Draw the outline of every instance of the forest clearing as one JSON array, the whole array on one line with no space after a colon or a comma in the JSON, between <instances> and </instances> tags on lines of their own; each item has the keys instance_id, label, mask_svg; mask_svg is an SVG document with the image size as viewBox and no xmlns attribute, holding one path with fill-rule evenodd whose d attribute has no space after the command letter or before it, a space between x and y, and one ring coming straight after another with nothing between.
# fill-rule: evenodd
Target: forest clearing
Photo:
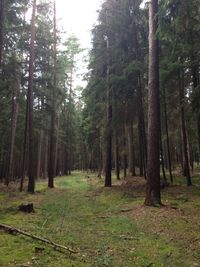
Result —
<instances>
[{"instance_id":1,"label":"forest clearing","mask_svg":"<svg viewBox=\"0 0 200 267\"><path fill-rule=\"evenodd\" d=\"M0 266L7 267L15 266L66 267L92 266L97 267L107 266L112 267L145 267L150 266L159 267L163 266L170 267L185 267L200 266L200 225L199 221L200 205L200 187L198 180L194 178L195 186L188 188L182 184L181 177L174 181L180 184L167 188L163 192L163 203L166 205L161 208L155 207L150 208L143 205L144 193L144 180L138 177L120 181L115 180L112 188L103 188L103 182L95 174L91 174L89 179L84 173L76 172L71 177L60 177L56 179L56 186L53 190L47 189L45 181L38 181L35 196L24 193L19 194L11 184L9 193L1 191L0 222L19 228L61 244L71 248L78 253L72 254L68 252L62 253L38 241L18 235L10 235L1 231L0 238ZM18 211L18 206L25 202L34 203L35 213L26 214ZM35 252L37 248L42 248L40 252Z\"/></svg>"}]
</instances>

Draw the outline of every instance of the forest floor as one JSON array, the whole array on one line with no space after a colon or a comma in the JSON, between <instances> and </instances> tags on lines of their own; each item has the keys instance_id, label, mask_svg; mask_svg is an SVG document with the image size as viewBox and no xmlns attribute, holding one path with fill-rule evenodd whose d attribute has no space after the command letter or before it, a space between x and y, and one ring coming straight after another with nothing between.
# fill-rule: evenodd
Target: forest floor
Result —
<instances>
[{"instance_id":1,"label":"forest floor","mask_svg":"<svg viewBox=\"0 0 200 267\"><path fill-rule=\"evenodd\" d=\"M70 247L79 253L73 254L67 253L63 254L48 246L27 237L0 232L0 266L7 267L19 266L24 267L98 267L158 267L162 266L171 267L185 267L200 266L200 187L198 178L194 178L195 186L188 188L181 184L164 189L162 196L164 206L160 208L143 206L144 198L144 180L140 178L132 178L125 181L114 181L113 188L103 188L103 182L92 175L88 179L86 175L78 172L69 177L61 177L56 179L56 187L50 190L46 188L46 181L37 182L36 194L18 193L15 189L15 185L11 186L8 193L1 185L0 202L0 223L10 225L49 239L57 243ZM18 205L29 202L34 203L35 213L27 214L17 211Z\"/></svg>"}]
</instances>

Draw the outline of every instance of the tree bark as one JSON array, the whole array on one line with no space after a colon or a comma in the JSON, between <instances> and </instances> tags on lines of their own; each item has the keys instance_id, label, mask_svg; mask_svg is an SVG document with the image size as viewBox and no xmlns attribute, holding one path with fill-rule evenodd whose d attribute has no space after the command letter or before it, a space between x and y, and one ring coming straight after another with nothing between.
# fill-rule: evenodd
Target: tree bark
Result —
<instances>
[{"instance_id":1,"label":"tree bark","mask_svg":"<svg viewBox=\"0 0 200 267\"><path fill-rule=\"evenodd\" d=\"M33 159L34 161L33 142L33 79L34 71L35 51L34 43L35 41L35 26L36 6L36 0L33 0L33 9L32 13L31 30L30 54L29 69L28 89L28 96L27 100L28 102L28 108L29 128L29 170L28 177L29 175L28 188L28 192L30 193L34 193L35 189L35 177Z\"/></svg>"},{"instance_id":2,"label":"tree bark","mask_svg":"<svg viewBox=\"0 0 200 267\"><path fill-rule=\"evenodd\" d=\"M144 115L143 98L143 94L142 90L143 86L142 85L141 73L142 72L138 71L137 80L138 84L137 91L137 100L138 120L138 124L139 142L140 162L140 175L142 178L143 174L146 178L147 155L147 142L146 137L145 122ZM135 27L134 36L135 55L135 59L139 61L141 61L141 53L139 49L138 38L138 31L136 23L134 26Z\"/></svg>"},{"instance_id":3,"label":"tree bark","mask_svg":"<svg viewBox=\"0 0 200 267\"><path fill-rule=\"evenodd\" d=\"M139 165L140 173L140 177L143 177L144 175L144 163L143 158L144 160L143 153L143 144L142 139L141 128L138 120L138 134L139 146L138 150L139 148Z\"/></svg>"},{"instance_id":4,"label":"tree bark","mask_svg":"<svg viewBox=\"0 0 200 267\"><path fill-rule=\"evenodd\" d=\"M55 142L56 136L55 137L56 132L55 128L56 118L55 102L56 82L56 69L57 49L56 30L56 4L54 0L54 10L53 29L53 35L54 39L53 48L54 60L53 81L52 92L51 105L52 103L51 112L51 122L50 141L50 153L49 166L48 177L49 175L48 183L48 187L50 188L54 188L55 167L55 146L56 146Z\"/></svg>"},{"instance_id":5,"label":"tree bark","mask_svg":"<svg viewBox=\"0 0 200 267\"><path fill-rule=\"evenodd\" d=\"M55 148L55 167L54 165L55 175L59 174L58 173L57 171L58 163L58 147L59 143L58 145L59 131L59 119L57 119L57 126L56 133Z\"/></svg>"},{"instance_id":6,"label":"tree bark","mask_svg":"<svg viewBox=\"0 0 200 267\"><path fill-rule=\"evenodd\" d=\"M184 171L186 178L188 187L189 186L193 185L192 184L190 172L189 162L188 147L187 137L186 128L185 115L184 98L185 98L184 91L184 76L183 71L180 71L178 79L179 83L179 89L180 107L181 117L182 135L183 146L184 162Z\"/></svg>"},{"instance_id":7,"label":"tree bark","mask_svg":"<svg viewBox=\"0 0 200 267\"><path fill-rule=\"evenodd\" d=\"M167 181L165 169L165 166L163 152L163 147L162 136L162 132L160 128L160 155L162 170L163 175L163 179L166 183Z\"/></svg>"},{"instance_id":8,"label":"tree bark","mask_svg":"<svg viewBox=\"0 0 200 267\"><path fill-rule=\"evenodd\" d=\"M38 139L38 148L37 163L37 173L36 177L39 178L41 177L41 156L42 148L43 134L43 130L40 130L39 136Z\"/></svg>"},{"instance_id":9,"label":"tree bark","mask_svg":"<svg viewBox=\"0 0 200 267\"><path fill-rule=\"evenodd\" d=\"M138 118L139 130L141 137L141 143L142 145L140 149L141 149L142 158L144 171L144 176L146 177L147 159L147 144L146 133L145 124L144 113L143 102L142 85L141 79L141 75L139 72L138 77L138 89L137 93L138 103Z\"/></svg>"},{"instance_id":10,"label":"tree bark","mask_svg":"<svg viewBox=\"0 0 200 267\"><path fill-rule=\"evenodd\" d=\"M14 72L14 76L12 82L13 91L12 94L12 109L11 128L10 149L9 154L8 171L6 179L6 185L8 185L11 178L12 178L13 174L13 166L14 154L15 142L17 123L19 107L18 99L19 95L20 88L21 74L21 68L20 68L17 66L15 66L16 68ZM17 63L15 57L15 63Z\"/></svg>"},{"instance_id":11,"label":"tree bark","mask_svg":"<svg viewBox=\"0 0 200 267\"><path fill-rule=\"evenodd\" d=\"M160 114L159 91L159 43L156 34L158 27L158 0L151 0L149 6L149 78L148 111L148 146L147 169L147 179L146 192L145 205L161 205L160 182L160 162L159 158L160 154L159 142L160 130Z\"/></svg>"},{"instance_id":12,"label":"tree bark","mask_svg":"<svg viewBox=\"0 0 200 267\"><path fill-rule=\"evenodd\" d=\"M107 94L106 98L107 96L106 102L107 100L107 110L106 133L106 137L105 164L105 187L111 187L112 185L112 127L112 110L111 97L110 78L110 62L109 49L110 49L109 45L109 41L108 36L106 41L107 49Z\"/></svg>"},{"instance_id":13,"label":"tree bark","mask_svg":"<svg viewBox=\"0 0 200 267\"><path fill-rule=\"evenodd\" d=\"M23 190L24 181L25 177L26 167L26 158L27 146L28 124L28 100L26 104L26 109L25 124L24 133L23 146L23 150L22 165L22 169L20 185L20 192L24 191Z\"/></svg>"},{"instance_id":14,"label":"tree bark","mask_svg":"<svg viewBox=\"0 0 200 267\"><path fill-rule=\"evenodd\" d=\"M48 142L49 144L48 139L48 135L46 135L48 134L44 135L44 147L43 154L44 152L43 165L43 179L47 179L48 173Z\"/></svg>"},{"instance_id":15,"label":"tree bark","mask_svg":"<svg viewBox=\"0 0 200 267\"><path fill-rule=\"evenodd\" d=\"M135 153L133 137L133 126L131 122L127 127L128 143L128 161L129 175L132 176L136 176L135 167Z\"/></svg>"},{"instance_id":16,"label":"tree bark","mask_svg":"<svg viewBox=\"0 0 200 267\"><path fill-rule=\"evenodd\" d=\"M126 128L125 123L124 121L123 130L123 140L122 138L123 142L123 152L124 150L123 157L123 165L124 175L124 179L128 178L127 177L127 147L126 132Z\"/></svg>"},{"instance_id":17,"label":"tree bark","mask_svg":"<svg viewBox=\"0 0 200 267\"><path fill-rule=\"evenodd\" d=\"M166 97L165 88L163 89L164 95L164 108L165 124L166 137L167 147L168 163L169 168L170 180L173 185L173 176L172 171L171 156L170 152L169 137L168 122L168 117L167 108Z\"/></svg>"},{"instance_id":18,"label":"tree bark","mask_svg":"<svg viewBox=\"0 0 200 267\"><path fill-rule=\"evenodd\" d=\"M4 40L4 0L0 0L0 65L1 67L2 59L3 46Z\"/></svg>"},{"instance_id":19,"label":"tree bark","mask_svg":"<svg viewBox=\"0 0 200 267\"><path fill-rule=\"evenodd\" d=\"M114 143L114 149L115 165L115 171L117 180L120 180L120 171L119 156L119 144L117 130L115 130Z\"/></svg>"},{"instance_id":20,"label":"tree bark","mask_svg":"<svg viewBox=\"0 0 200 267\"><path fill-rule=\"evenodd\" d=\"M72 146L72 109L73 91L73 80L74 62L74 55L72 59L72 64L70 76L70 80L69 97L69 105L68 122L68 174L71 175L72 167L72 153L73 155ZM91 164L91 159L90 162Z\"/></svg>"}]
</instances>

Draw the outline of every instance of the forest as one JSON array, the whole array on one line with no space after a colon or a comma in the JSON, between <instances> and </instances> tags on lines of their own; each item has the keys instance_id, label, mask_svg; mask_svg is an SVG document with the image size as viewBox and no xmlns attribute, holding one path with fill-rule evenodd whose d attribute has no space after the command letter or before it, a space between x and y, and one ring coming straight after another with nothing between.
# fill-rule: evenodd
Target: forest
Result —
<instances>
[{"instance_id":1,"label":"forest","mask_svg":"<svg viewBox=\"0 0 200 267\"><path fill-rule=\"evenodd\" d=\"M77 73L81 67L80 60L85 51L81 44L78 36L65 30L58 16L57 7L57 0L0 0L0 218L0 266L5 267L19 266L24 267L65 267L69 266L114 267L185 267L200 266L200 90L200 0L103 0L98 11L98 19L91 29L91 47L83 60L87 62L87 69L80 79ZM82 86L76 84L77 78L82 80Z\"/></svg>"}]
</instances>

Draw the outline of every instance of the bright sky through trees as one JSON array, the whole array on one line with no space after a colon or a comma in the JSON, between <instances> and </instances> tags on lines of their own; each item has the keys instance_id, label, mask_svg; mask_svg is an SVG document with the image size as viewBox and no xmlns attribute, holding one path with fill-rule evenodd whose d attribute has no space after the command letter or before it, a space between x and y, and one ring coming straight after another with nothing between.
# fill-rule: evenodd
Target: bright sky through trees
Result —
<instances>
[{"instance_id":1,"label":"bright sky through trees","mask_svg":"<svg viewBox=\"0 0 200 267\"><path fill-rule=\"evenodd\" d=\"M72 32L80 39L81 47L86 48L90 47L91 38L90 33L92 26L96 21L98 15L96 11L100 8L101 2L101 0L75 0L71 1L67 0L57 0L57 6L58 18L61 18L63 27L65 29L68 31Z\"/></svg>"},{"instance_id":2,"label":"bright sky through trees","mask_svg":"<svg viewBox=\"0 0 200 267\"><path fill-rule=\"evenodd\" d=\"M100 8L102 0L72 0L74 1L66 0L56 0L57 8L57 16L60 21L59 23L67 33L74 33L79 40L81 48L86 49L91 48L91 30L93 26L97 20L98 14L97 12ZM85 63L80 58L78 69L79 69L76 77L74 77L74 86L85 86L85 82L83 82L81 76L87 72L87 67ZM86 50L81 56L82 58L87 54Z\"/></svg>"},{"instance_id":3,"label":"bright sky through trees","mask_svg":"<svg viewBox=\"0 0 200 267\"><path fill-rule=\"evenodd\" d=\"M60 24L64 27L62 28L68 32L66 33L74 33L80 41L81 48L87 49L91 47L91 32L92 26L96 23L98 15L98 11L101 6L102 0L72 0L74 1L66 0L56 0L57 6L57 15L60 20ZM75 77L75 86L78 85L84 86L86 84L81 80L80 74L86 73L86 66L80 59L79 68L82 71L79 71L79 77ZM87 55L84 51L83 56Z\"/></svg>"}]
</instances>

